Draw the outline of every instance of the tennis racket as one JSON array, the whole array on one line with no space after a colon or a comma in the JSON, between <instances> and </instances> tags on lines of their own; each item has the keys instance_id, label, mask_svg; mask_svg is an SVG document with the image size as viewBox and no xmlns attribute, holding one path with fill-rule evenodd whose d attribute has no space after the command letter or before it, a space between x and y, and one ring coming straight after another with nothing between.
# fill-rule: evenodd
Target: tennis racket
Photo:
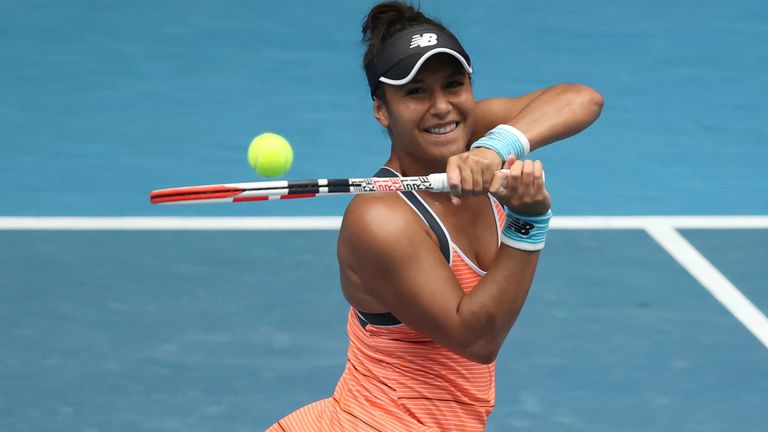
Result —
<instances>
[{"instance_id":1,"label":"tennis racket","mask_svg":"<svg viewBox=\"0 0 768 432\"><path fill-rule=\"evenodd\" d=\"M182 187L155 190L150 193L150 203L155 204L186 204L243 202L303 198L330 195L409 191L423 191L444 192L449 191L447 176L444 172L424 176L402 177L384 177L333 179L291 180L252 182Z\"/></svg>"}]
</instances>

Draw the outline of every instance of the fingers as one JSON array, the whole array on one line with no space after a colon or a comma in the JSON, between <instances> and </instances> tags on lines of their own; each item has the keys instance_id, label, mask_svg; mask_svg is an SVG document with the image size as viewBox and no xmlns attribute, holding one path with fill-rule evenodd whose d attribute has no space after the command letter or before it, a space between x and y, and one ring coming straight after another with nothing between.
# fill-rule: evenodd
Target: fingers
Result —
<instances>
[{"instance_id":1,"label":"fingers","mask_svg":"<svg viewBox=\"0 0 768 432\"><path fill-rule=\"evenodd\" d=\"M543 164L539 161L513 161L507 160L504 165L505 169L498 171L492 180L490 191L498 200L509 208L524 214L540 214L546 212L550 205L550 198L545 186Z\"/></svg>"},{"instance_id":2,"label":"fingers","mask_svg":"<svg viewBox=\"0 0 768 432\"><path fill-rule=\"evenodd\" d=\"M461 190L464 191L464 195L473 196L483 189L483 176L482 169L475 164L467 164L461 172Z\"/></svg>"},{"instance_id":3,"label":"fingers","mask_svg":"<svg viewBox=\"0 0 768 432\"><path fill-rule=\"evenodd\" d=\"M450 158L447 163L446 170L447 178L452 202L456 205L460 204L460 199L458 198L461 194L461 172L457 164L456 159Z\"/></svg>"},{"instance_id":4,"label":"fingers","mask_svg":"<svg viewBox=\"0 0 768 432\"><path fill-rule=\"evenodd\" d=\"M500 202L505 204L518 193L523 164L523 161L518 161L511 155L503 165L501 170L496 171L490 185L489 192Z\"/></svg>"},{"instance_id":5,"label":"fingers","mask_svg":"<svg viewBox=\"0 0 768 432\"><path fill-rule=\"evenodd\" d=\"M541 209L545 212L549 207L549 195L545 189L543 165L540 161L524 160L517 160L511 155L504 163L501 170L497 170L498 159L489 162L478 156L483 153L466 152L449 158L446 169L452 203L459 206L464 198L481 195L490 192L501 202L510 208L517 208L522 212L534 214Z\"/></svg>"},{"instance_id":6,"label":"fingers","mask_svg":"<svg viewBox=\"0 0 768 432\"><path fill-rule=\"evenodd\" d=\"M509 169L502 169L495 172L491 180L489 187L489 191L495 198L501 202L506 201L502 198L507 194Z\"/></svg>"},{"instance_id":7,"label":"fingers","mask_svg":"<svg viewBox=\"0 0 768 432\"><path fill-rule=\"evenodd\" d=\"M534 162L530 160L525 160L523 166L521 180L521 187L524 193L529 194L535 194L534 182L535 178L534 173Z\"/></svg>"},{"instance_id":8,"label":"fingers","mask_svg":"<svg viewBox=\"0 0 768 432\"><path fill-rule=\"evenodd\" d=\"M543 187L543 164L539 161L524 160L515 162L510 169L513 187L520 193L533 195L539 193Z\"/></svg>"},{"instance_id":9,"label":"fingers","mask_svg":"<svg viewBox=\"0 0 768 432\"><path fill-rule=\"evenodd\" d=\"M534 161L533 166L533 190L538 191L543 190L545 186L545 179L544 175L543 164L539 161Z\"/></svg>"},{"instance_id":10,"label":"fingers","mask_svg":"<svg viewBox=\"0 0 768 432\"><path fill-rule=\"evenodd\" d=\"M509 168L518 160L514 157L516 156L509 156L504 162L502 169L507 170L511 169Z\"/></svg>"},{"instance_id":11,"label":"fingers","mask_svg":"<svg viewBox=\"0 0 768 432\"><path fill-rule=\"evenodd\" d=\"M458 206L461 202L461 198L471 197L481 195L488 193L491 182L498 166L498 156L493 152L488 153L482 151L475 150L450 157L446 167L446 171L452 202Z\"/></svg>"}]
</instances>

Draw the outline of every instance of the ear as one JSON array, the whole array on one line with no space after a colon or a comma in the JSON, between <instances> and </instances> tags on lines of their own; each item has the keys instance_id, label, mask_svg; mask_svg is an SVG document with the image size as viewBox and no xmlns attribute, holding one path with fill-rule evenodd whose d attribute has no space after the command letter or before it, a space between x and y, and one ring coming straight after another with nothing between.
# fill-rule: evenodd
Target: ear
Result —
<instances>
[{"instance_id":1,"label":"ear","mask_svg":"<svg viewBox=\"0 0 768 432\"><path fill-rule=\"evenodd\" d=\"M383 101L376 97L373 97L373 107L374 115L379 123L386 129L389 127L390 119L386 106Z\"/></svg>"}]
</instances>

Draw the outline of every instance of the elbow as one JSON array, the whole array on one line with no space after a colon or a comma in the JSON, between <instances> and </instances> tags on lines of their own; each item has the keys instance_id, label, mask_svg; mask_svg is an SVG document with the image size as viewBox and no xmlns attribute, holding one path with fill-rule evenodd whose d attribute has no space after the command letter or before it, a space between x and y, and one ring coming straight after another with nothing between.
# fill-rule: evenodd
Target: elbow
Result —
<instances>
[{"instance_id":1,"label":"elbow","mask_svg":"<svg viewBox=\"0 0 768 432\"><path fill-rule=\"evenodd\" d=\"M594 89L585 86L581 86L581 88L583 103L596 119L599 117L602 111L604 103L604 99L602 95Z\"/></svg>"},{"instance_id":2,"label":"elbow","mask_svg":"<svg viewBox=\"0 0 768 432\"><path fill-rule=\"evenodd\" d=\"M582 109L594 120L599 117L603 109L604 101L602 94L590 87L582 85L577 85L577 98L579 105L583 107Z\"/></svg>"},{"instance_id":3,"label":"elbow","mask_svg":"<svg viewBox=\"0 0 768 432\"><path fill-rule=\"evenodd\" d=\"M465 305L461 310L462 317L460 326L450 333L458 338L454 340L455 352L468 360L487 365L495 361L508 334L517 319L522 304L509 310L500 311L493 307L476 304L472 306Z\"/></svg>"},{"instance_id":4,"label":"elbow","mask_svg":"<svg viewBox=\"0 0 768 432\"><path fill-rule=\"evenodd\" d=\"M557 86L559 90L567 94L568 98L584 117L592 121L596 120L600 115L602 111L604 103L604 98L598 91L588 86L579 84L564 84Z\"/></svg>"},{"instance_id":5,"label":"elbow","mask_svg":"<svg viewBox=\"0 0 768 432\"><path fill-rule=\"evenodd\" d=\"M476 349L466 353L464 357L474 362L486 365L492 364L496 360L499 350L498 348L494 349Z\"/></svg>"},{"instance_id":6,"label":"elbow","mask_svg":"<svg viewBox=\"0 0 768 432\"><path fill-rule=\"evenodd\" d=\"M486 325L479 326L467 336L466 340L459 354L472 361L483 364L490 364L494 362L497 357L507 333L507 331L503 330L503 326L500 326L489 316L485 322Z\"/></svg>"},{"instance_id":7,"label":"elbow","mask_svg":"<svg viewBox=\"0 0 768 432\"><path fill-rule=\"evenodd\" d=\"M489 336L491 337L480 338L469 345L460 353L464 357L475 362L488 365L495 361L501 348L504 338L500 336Z\"/></svg>"},{"instance_id":8,"label":"elbow","mask_svg":"<svg viewBox=\"0 0 768 432\"><path fill-rule=\"evenodd\" d=\"M493 338L487 337L478 337L470 340L469 337L466 342L456 341L452 344L443 342L444 346L456 354L470 361L487 365L493 363L496 359L500 350L501 342L496 342Z\"/></svg>"}]
</instances>

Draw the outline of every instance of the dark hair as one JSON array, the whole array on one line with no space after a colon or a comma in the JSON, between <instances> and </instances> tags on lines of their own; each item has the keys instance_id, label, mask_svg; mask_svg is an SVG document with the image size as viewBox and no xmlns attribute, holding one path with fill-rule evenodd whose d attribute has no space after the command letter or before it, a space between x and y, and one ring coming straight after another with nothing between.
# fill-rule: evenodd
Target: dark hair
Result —
<instances>
[{"instance_id":1,"label":"dark hair","mask_svg":"<svg viewBox=\"0 0 768 432\"><path fill-rule=\"evenodd\" d=\"M374 6L364 19L362 27L362 41L367 46L363 59L364 68L376 55L384 44L396 34L407 29L418 25L429 24L454 36L442 23L423 14L418 7L404 1L384 1ZM383 94L380 87L376 94L380 99Z\"/></svg>"}]
</instances>

